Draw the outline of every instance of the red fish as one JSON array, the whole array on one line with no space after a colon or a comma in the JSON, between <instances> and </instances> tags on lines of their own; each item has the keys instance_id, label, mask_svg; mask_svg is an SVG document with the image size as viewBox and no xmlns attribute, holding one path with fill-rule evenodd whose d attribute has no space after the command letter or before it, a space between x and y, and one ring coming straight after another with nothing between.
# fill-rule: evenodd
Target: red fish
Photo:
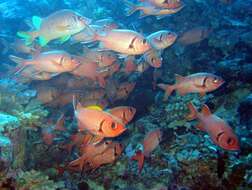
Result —
<instances>
[{"instance_id":1,"label":"red fish","mask_svg":"<svg viewBox=\"0 0 252 190\"><path fill-rule=\"evenodd\" d=\"M71 135L70 139L70 143L63 146L70 154L73 148L73 147L77 147L80 151L81 152L83 152L83 147L87 146L85 145L93 144L91 145L99 143L102 139L99 138L89 133L78 132L78 133Z\"/></svg>"},{"instance_id":2,"label":"red fish","mask_svg":"<svg viewBox=\"0 0 252 190\"><path fill-rule=\"evenodd\" d=\"M159 128L148 133L144 139L143 144L143 152L141 151L137 151L136 154L130 159L138 161L138 166L139 172L140 174L144 165L144 157L149 157L151 152L158 146L161 140L162 134Z\"/></svg>"},{"instance_id":3,"label":"red fish","mask_svg":"<svg viewBox=\"0 0 252 190\"><path fill-rule=\"evenodd\" d=\"M29 60L27 60L11 55L9 57L10 59L18 64L20 69L15 73L18 73L29 66L33 67L37 72L35 74L42 72L57 73L69 72L75 69L79 64L79 62L66 52L62 51L51 51L49 52L45 52L41 53L33 58Z\"/></svg>"},{"instance_id":4,"label":"red fish","mask_svg":"<svg viewBox=\"0 0 252 190\"><path fill-rule=\"evenodd\" d=\"M108 30L117 29L119 27L117 23L115 23L115 21L113 19L110 18L104 19L97 20L93 23L100 26L102 26L106 29Z\"/></svg>"},{"instance_id":5,"label":"red fish","mask_svg":"<svg viewBox=\"0 0 252 190\"><path fill-rule=\"evenodd\" d=\"M150 45L147 41L144 36L141 35L141 34L131 30L113 29L115 30L108 31L105 35L101 35L97 34L96 39L101 42L101 47L104 48L115 51L122 54L131 55L139 55L144 53L150 49Z\"/></svg>"},{"instance_id":6,"label":"red fish","mask_svg":"<svg viewBox=\"0 0 252 190\"><path fill-rule=\"evenodd\" d=\"M157 86L166 91L165 92L164 100L167 100L168 96L175 90L181 95L185 95L189 93L200 93L201 96L205 96L206 92L210 92L220 87L224 82L224 80L220 77L210 73L197 73L184 77L179 75L175 75L176 79L176 83L174 85L158 84L159 85Z\"/></svg>"},{"instance_id":7,"label":"red fish","mask_svg":"<svg viewBox=\"0 0 252 190\"><path fill-rule=\"evenodd\" d=\"M99 67L106 67L112 65L117 59L117 57L115 53L111 51L102 51L92 50L86 47L84 47L84 53L85 53L84 57L92 62L92 61L97 63Z\"/></svg>"},{"instance_id":8,"label":"red fish","mask_svg":"<svg viewBox=\"0 0 252 190\"><path fill-rule=\"evenodd\" d=\"M103 76L102 76L100 72L98 72L99 68L98 64L93 60L90 60L84 57L76 56L75 59L79 61L81 64L74 70L71 73L76 76L81 77L85 77L90 79L94 81L98 81L100 86L103 87L105 86L105 80Z\"/></svg>"},{"instance_id":9,"label":"red fish","mask_svg":"<svg viewBox=\"0 0 252 190\"><path fill-rule=\"evenodd\" d=\"M212 31L212 29L205 27L197 27L195 28L194 28L182 34L182 35L178 40L178 42L184 45L188 45L192 44L197 43L205 39L209 36Z\"/></svg>"},{"instance_id":10,"label":"red fish","mask_svg":"<svg viewBox=\"0 0 252 190\"><path fill-rule=\"evenodd\" d=\"M173 9L181 7L183 5L181 1L182 0L139 0L142 2L149 2L151 4L160 8Z\"/></svg>"},{"instance_id":11,"label":"red fish","mask_svg":"<svg viewBox=\"0 0 252 190\"><path fill-rule=\"evenodd\" d=\"M120 107L116 107L108 110L109 113L118 118L126 125L127 124L132 120L136 112L136 109L134 107L124 106L118 106Z\"/></svg>"},{"instance_id":12,"label":"red fish","mask_svg":"<svg viewBox=\"0 0 252 190\"><path fill-rule=\"evenodd\" d=\"M84 130L88 131L94 135L100 136L103 137L114 137L118 136L123 133L126 129L124 124L123 124L121 120L110 114L102 110L97 108L96 106L92 107L88 107L86 108L82 107L79 103L75 106L75 102L74 105L75 115L78 121L78 127L80 131L84 131Z\"/></svg>"},{"instance_id":13,"label":"red fish","mask_svg":"<svg viewBox=\"0 0 252 190\"><path fill-rule=\"evenodd\" d=\"M151 66L155 68L160 68L162 65L162 61L161 52L154 49L152 49L148 51L143 55L143 59Z\"/></svg>"},{"instance_id":14,"label":"red fish","mask_svg":"<svg viewBox=\"0 0 252 190\"><path fill-rule=\"evenodd\" d=\"M123 99L127 99L129 95L133 90L135 86L136 83L132 83L127 82L120 84L120 87L119 85L117 92L116 90L116 95L115 99L118 100Z\"/></svg>"},{"instance_id":15,"label":"red fish","mask_svg":"<svg viewBox=\"0 0 252 190\"><path fill-rule=\"evenodd\" d=\"M174 14L180 11L184 6L185 5L178 6L180 7L170 8L163 8L157 7L152 4L148 2L141 3L139 4L135 4L130 2L126 0L123 0L125 3L129 8L127 15L128 16L129 16L135 12L139 10L140 12L140 18L141 18L152 15L155 16L156 16L157 19L160 19L168 15Z\"/></svg>"},{"instance_id":16,"label":"red fish","mask_svg":"<svg viewBox=\"0 0 252 190\"><path fill-rule=\"evenodd\" d=\"M95 145L90 144L84 147L82 151L82 156L74 161L70 162L69 167L71 169L78 171L83 171L94 170L105 164L113 163L119 157L122 152L123 148L122 144L118 143L115 143L111 141L105 141L105 142Z\"/></svg>"},{"instance_id":17,"label":"red fish","mask_svg":"<svg viewBox=\"0 0 252 190\"><path fill-rule=\"evenodd\" d=\"M175 42L177 38L177 34L173 32L166 30L162 30L151 34L147 37L148 42L149 41L151 45L154 49L161 50L166 48L170 46Z\"/></svg>"},{"instance_id":18,"label":"red fish","mask_svg":"<svg viewBox=\"0 0 252 190\"><path fill-rule=\"evenodd\" d=\"M188 106L191 113L187 116L187 119L190 120L198 119L200 122L197 126L197 128L203 131L207 132L210 137L215 144L226 150L231 150L236 151L240 149L239 142L237 137L231 127L223 120L217 116L211 113L211 112L207 105L203 105L201 112L202 113L199 113L191 102Z\"/></svg>"}]
</instances>

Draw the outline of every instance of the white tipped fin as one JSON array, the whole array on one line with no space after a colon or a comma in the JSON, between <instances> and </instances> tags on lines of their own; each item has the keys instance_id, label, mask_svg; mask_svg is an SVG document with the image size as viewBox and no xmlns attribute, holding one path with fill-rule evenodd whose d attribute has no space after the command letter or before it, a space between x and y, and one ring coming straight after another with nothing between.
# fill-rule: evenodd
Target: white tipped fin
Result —
<instances>
[{"instance_id":1,"label":"white tipped fin","mask_svg":"<svg viewBox=\"0 0 252 190\"><path fill-rule=\"evenodd\" d=\"M201 113L205 116L210 116L212 114L209 108L205 103L202 108Z\"/></svg>"}]
</instances>

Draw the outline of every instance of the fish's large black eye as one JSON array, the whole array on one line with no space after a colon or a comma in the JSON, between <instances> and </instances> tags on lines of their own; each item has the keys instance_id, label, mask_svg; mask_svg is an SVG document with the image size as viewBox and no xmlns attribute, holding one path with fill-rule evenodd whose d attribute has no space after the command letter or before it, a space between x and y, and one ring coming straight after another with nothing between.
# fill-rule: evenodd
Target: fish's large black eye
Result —
<instances>
[{"instance_id":1,"label":"fish's large black eye","mask_svg":"<svg viewBox=\"0 0 252 190\"><path fill-rule=\"evenodd\" d=\"M113 130L117 128L117 127L115 123L116 122L112 122L111 127Z\"/></svg>"},{"instance_id":2,"label":"fish's large black eye","mask_svg":"<svg viewBox=\"0 0 252 190\"><path fill-rule=\"evenodd\" d=\"M234 139L230 138L227 139L227 144L229 145L233 145L234 143Z\"/></svg>"},{"instance_id":3,"label":"fish's large black eye","mask_svg":"<svg viewBox=\"0 0 252 190\"><path fill-rule=\"evenodd\" d=\"M146 39L143 39L143 44L144 44L148 41Z\"/></svg>"},{"instance_id":4,"label":"fish's large black eye","mask_svg":"<svg viewBox=\"0 0 252 190\"><path fill-rule=\"evenodd\" d=\"M129 110L132 114L133 112L133 108L130 107Z\"/></svg>"},{"instance_id":5,"label":"fish's large black eye","mask_svg":"<svg viewBox=\"0 0 252 190\"><path fill-rule=\"evenodd\" d=\"M213 80L213 83L218 83L219 81L219 79L215 77Z\"/></svg>"},{"instance_id":6,"label":"fish's large black eye","mask_svg":"<svg viewBox=\"0 0 252 190\"><path fill-rule=\"evenodd\" d=\"M83 20L82 16L77 16L77 18L79 21Z\"/></svg>"}]
</instances>

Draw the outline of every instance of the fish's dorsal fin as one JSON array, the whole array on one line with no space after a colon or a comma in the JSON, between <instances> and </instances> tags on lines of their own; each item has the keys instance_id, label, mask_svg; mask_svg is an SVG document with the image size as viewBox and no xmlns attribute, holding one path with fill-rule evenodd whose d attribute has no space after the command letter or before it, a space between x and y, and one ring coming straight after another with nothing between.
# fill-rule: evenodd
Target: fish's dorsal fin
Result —
<instances>
[{"instance_id":1,"label":"fish's dorsal fin","mask_svg":"<svg viewBox=\"0 0 252 190\"><path fill-rule=\"evenodd\" d=\"M75 114L79 109L81 109L83 106L79 103L81 102L78 102L77 98L76 100L76 95L73 95L73 106Z\"/></svg>"},{"instance_id":2,"label":"fish's dorsal fin","mask_svg":"<svg viewBox=\"0 0 252 190\"><path fill-rule=\"evenodd\" d=\"M182 82L180 81L184 80L185 77L182 76L178 74L175 74L175 77L176 83Z\"/></svg>"},{"instance_id":3,"label":"fish's dorsal fin","mask_svg":"<svg viewBox=\"0 0 252 190\"><path fill-rule=\"evenodd\" d=\"M41 27L42 22L42 18L41 18L38 16L33 16L32 19L32 23L36 30L39 30Z\"/></svg>"},{"instance_id":4,"label":"fish's dorsal fin","mask_svg":"<svg viewBox=\"0 0 252 190\"><path fill-rule=\"evenodd\" d=\"M104 111L103 110L100 106L94 105L90 105L92 106L88 106L84 108L91 109L100 111Z\"/></svg>"},{"instance_id":5,"label":"fish's dorsal fin","mask_svg":"<svg viewBox=\"0 0 252 190\"><path fill-rule=\"evenodd\" d=\"M204 116L208 116L212 114L209 108L205 103L202 108L201 112Z\"/></svg>"}]
</instances>

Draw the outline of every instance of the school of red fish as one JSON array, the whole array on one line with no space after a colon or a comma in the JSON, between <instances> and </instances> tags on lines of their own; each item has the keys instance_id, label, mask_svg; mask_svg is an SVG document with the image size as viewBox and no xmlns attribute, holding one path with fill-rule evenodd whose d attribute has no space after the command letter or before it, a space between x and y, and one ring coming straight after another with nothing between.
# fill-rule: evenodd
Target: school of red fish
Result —
<instances>
[{"instance_id":1,"label":"school of red fish","mask_svg":"<svg viewBox=\"0 0 252 190\"><path fill-rule=\"evenodd\" d=\"M179 36L175 32L168 30L162 30L146 35L134 30L123 28L121 23L117 23L112 19L93 20L71 10L59 10L43 18L36 16L31 18L32 27L30 31L17 33L18 38L7 47L13 50L18 54L23 56L9 55L10 60L18 64L14 67L10 65L8 75L21 82L29 83L38 81L34 86L38 93L37 98L46 105L61 109L64 105L73 104L74 114L78 124L78 132L71 135L68 144L62 145L70 154L75 147L78 151L79 157L66 165L66 169L79 172L94 170L105 164L112 163L116 161L123 151L123 144L111 140L127 131L127 124L132 121L137 111L133 106L119 106L108 109L109 103L126 99L135 87L135 82L111 80L117 72L127 76L134 73L142 73L150 67L157 68L162 67L162 54L163 50L173 45L176 41L184 46L198 42L206 38L211 33L211 29L200 27L190 30ZM239 150L239 141L231 127L223 120L212 113L205 104L199 113L191 102L188 106L190 113L186 118L190 120L199 119L197 128L208 133L214 143L225 150ZM174 85L164 84L157 84L157 86L165 91L164 100L165 102L174 91L183 96L190 93L198 93L202 96L219 88L225 82L222 78L211 73L200 72L185 76L175 75L176 81ZM140 18L148 16L154 16L159 19L182 10L185 5L181 0L139 0L138 4L123 0L128 9L127 17L140 10ZM138 161L139 173L143 169L145 158L150 156L153 150L159 145L162 135L162 129L157 129L148 133L142 142L143 150L138 150L131 159ZM42 140L49 146L55 143L56 131L65 131L64 122L65 118L62 114L56 124L42 131ZM76 54L72 54L60 48L67 44L72 45L81 44L81 50Z\"/></svg>"}]
</instances>

